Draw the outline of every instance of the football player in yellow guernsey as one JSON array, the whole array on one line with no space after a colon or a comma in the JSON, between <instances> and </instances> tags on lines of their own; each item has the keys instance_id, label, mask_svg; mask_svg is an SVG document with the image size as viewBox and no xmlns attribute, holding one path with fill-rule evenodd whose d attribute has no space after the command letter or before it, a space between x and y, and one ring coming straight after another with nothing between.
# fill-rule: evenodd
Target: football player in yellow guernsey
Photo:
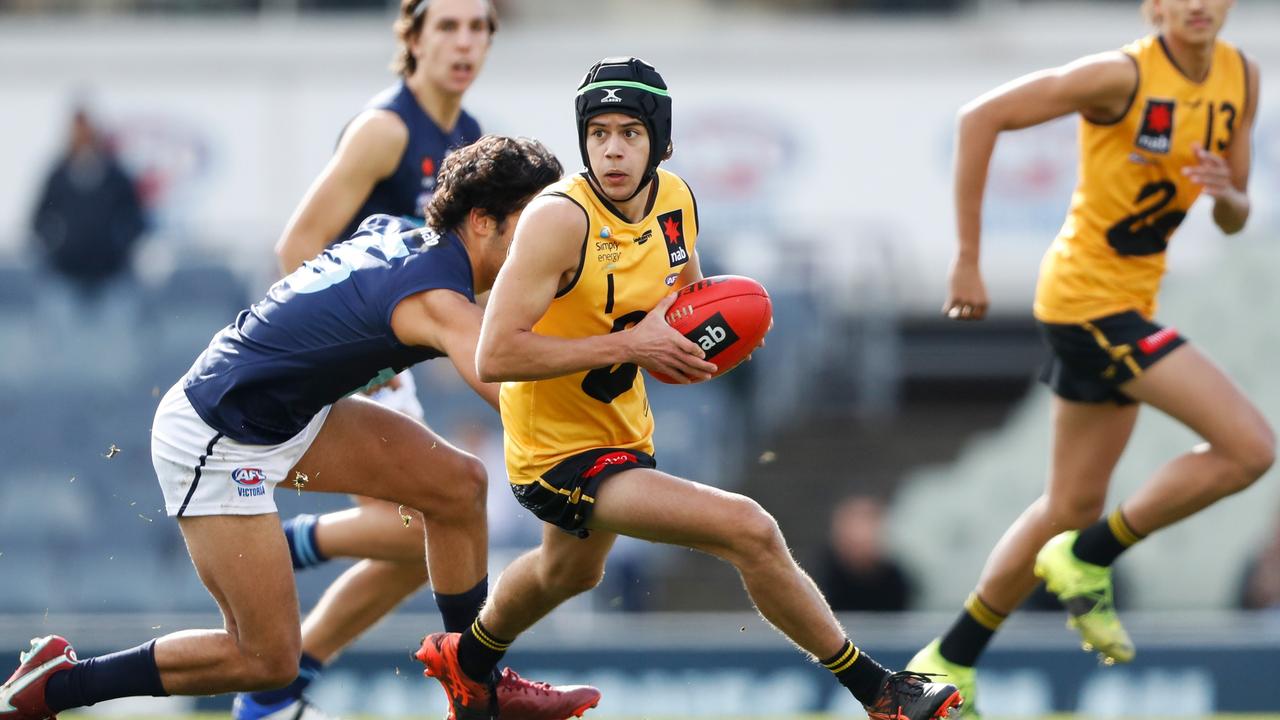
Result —
<instances>
[{"instance_id":1,"label":"football player in yellow guernsey","mask_svg":"<svg viewBox=\"0 0 1280 720\"><path fill-rule=\"evenodd\" d=\"M510 256L493 290L482 327L476 367L486 381L503 381L500 399L510 480L518 500L546 524L541 546L517 559L503 572L480 616L466 632L427 636L417 656L443 685L457 720L491 717L494 710L484 683L512 641L560 603L597 585L618 534L702 550L734 564L759 612L797 645L827 666L877 720L924 720L944 716L961 701L955 688L909 672L891 673L853 645L810 578L796 565L773 517L752 499L659 472L653 456L653 424L640 367L688 382L706 380L715 369L699 347L664 322L674 288L701 278L696 243L699 227L692 193L681 178L657 167L671 152L671 96L656 69L634 57L605 58L589 70L576 95L577 130L586 171L552 186L532 202L517 225Z\"/></svg>"},{"instance_id":2,"label":"football player in yellow guernsey","mask_svg":"<svg viewBox=\"0 0 1280 720\"><path fill-rule=\"evenodd\" d=\"M974 686L974 664L1004 618L1026 598L1041 578L1063 603L1086 651L1097 651L1106 664L1131 661L1135 651L1114 610L1110 566L1124 550L1150 534L1251 485L1272 465L1276 441L1267 420L1220 369L1172 328L1155 323L1156 295L1164 271L1166 243L1198 196L1210 196L1214 221L1226 234L1240 231L1248 218L1251 132L1258 103L1259 69L1241 52L1218 37L1233 0L1153 0L1143 9L1158 32L1124 47L1020 78L973 101L960 112L955 163L955 200L958 241L944 313L957 320L979 320L989 304L979 268L982 200L988 165L998 133L1036 125L1071 112L1081 115L1079 182L1063 227L1043 258L1033 311L1052 353L1041 378L1053 390L1053 452L1046 491L1009 528L990 555L976 587L955 624L908 663L911 670L946 673L964 692ZM1205 442L1166 463L1133 495L1103 517L1110 477L1134 426L1141 402L1158 409L1200 435ZM973 694L968 692L967 712L976 713Z\"/></svg>"}]
</instances>

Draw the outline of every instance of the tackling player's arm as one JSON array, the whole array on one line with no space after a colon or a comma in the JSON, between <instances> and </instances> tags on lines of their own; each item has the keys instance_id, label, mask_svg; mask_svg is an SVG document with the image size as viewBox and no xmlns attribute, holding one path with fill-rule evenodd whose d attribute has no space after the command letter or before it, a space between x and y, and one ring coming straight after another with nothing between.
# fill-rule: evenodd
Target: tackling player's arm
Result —
<instances>
[{"instance_id":1,"label":"tackling player's arm","mask_svg":"<svg viewBox=\"0 0 1280 720\"><path fill-rule=\"evenodd\" d=\"M509 257L499 273L486 308L476 360L479 377L486 382L546 379L604 366L632 363L688 382L707 379L716 367L703 359L703 350L666 324L664 316L675 296L665 297L639 324L625 331L582 338L563 338L536 334L532 328L543 315L559 290L567 285L577 270L588 222L580 207L568 199L545 195L534 200L522 214L516 229Z\"/></svg>"},{"instance_id":2,"label":"tackling player's arm","mask_svg":"<svg viewBox=\"0 0 1280 720\"><path fill-rule=\"evenodd\" d=\"M377 183L393 173L408 143L408 131L402 120L393 113L383 110L369 110L356 117L346 129L332 158L311 186L295 211L275 248L282 272L288 274L316 256L332 243L350 222Z\"/></svg>"},{"instance_id":3,"label":"tackling player's arm","mask_svg":"<svg viewBox=\"0 0 1280 720\"><path fill-rule=\"evenodd\" d=\"M1260 86L1259 78L1260 70L1256 62L1246 59L1248 81L1246 104L1237 130L1233 133L1224 158L1197 146L1195 150L1197 164L1183 169L1183 173L1203 187L1203 192L1214 198L1213 215L1214 221L1224 233L1233 234L1242 230L1247 221L1251 206L1247 190L1251 164L1251 137L1258 101Z\"/></svg>"},{"instance_id":4,"label":"tackling player's arm","mask_svg":"<svg viewBox=\"0 0 1280 720\"><path fill-rule=\"evenodd\" d=\"M462 295L451 290L437 289L414 294L401 301L392 313L391 326L396 338L408 345L432 347L445 353L466 383L496 410L498 406L499 384L482 382L477 374L475 360L482 317L481 309Z\"/></svg>"},{"instance_id":5,"label":"tackling player's arm","mask_svg":"<svg viewBox=\"0 0 1280 720\"><path fill-rule=\"evenodd\" d=\"M1111 122L1126 112L1138 82L1138 71L1132 59L1117 51L1088 56L1063 66L1029 74L996 88L965 105L958 115L954 175L954 195L958 246L951 270L949 295L943 310L948 317L959 319L980 319L986 314L988 299L979 266L982 204L990 161L999 132L1030 127L1076 111L1093 122Z\"/></svg>"}]
</instances>

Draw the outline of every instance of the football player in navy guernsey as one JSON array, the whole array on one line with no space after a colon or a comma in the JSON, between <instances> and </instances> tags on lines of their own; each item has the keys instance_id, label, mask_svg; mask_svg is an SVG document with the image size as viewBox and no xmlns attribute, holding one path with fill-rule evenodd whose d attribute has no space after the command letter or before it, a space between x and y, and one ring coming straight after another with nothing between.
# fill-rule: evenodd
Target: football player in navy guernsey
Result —
<instances>
[{"instance_id":1,"label":"football player in navy guernsey","mask_svg":"<svg viewBox=\"0 0 1280 720\"><path fill-rule=\"evenodd\" d=\"M64 710L123 696L204 695L285 687L297 678L301 641L298 601L289 554L271 493L275 485L320 492L359 493L417 510L424 523L413 530L421 544L425 528L427 563L437 586L448 592L475 586L487 571L486 474L482 464L407 415L378 405L356 392L374 377L386 377L420 361L447 355L464 379L493 406L498 403L498 387L478 380L474 359L482 315L473 297L489 289L506 255L518 216L535 193L561 176L560 162L537 141L489 136L451 155L442 167L440 185L428 211L429 228L409 228L392 216L371 216L349 241L336 245L275 284L266 295L216 335L185 376L163 396L152 427L152 457L169 515L176 517L197 572L223 613L223 628L174 632L128 650L78 661L67 640L54 635L36 639L0 692L0 720L45 720ZM520 680L510 672L489 679L490 691L506 705L503 717L556 720L599 698L597 690L581 687L557 689ZM305 707L297 707L288 717L304 716Z\"/></svg>"},{"instance_id":2,"label":"football player in navy guernsey","mask_svg":"<svg viewBox=\"0 0 1280 720\"><path fill-rule=\"evenodd\" d=\"M345 126L334 154L296 209L276 247L282 272L287 275L330 245L350 237L362 219L375 214L420 218L436 189L438 172L448 152L471 143L482 135L478 122L462 108L463 97L481 71L498 23L490 0L401 0L394 30L398 43L391 68L400 78L376 96ZM283 690L237 696L233 712L234 720L258 720L288 710L290 703L304 703L303 691L330 661L361 633L428 582L422 544L403 531L397 505L356 494L353 508L320 516L304 512L283 523L295 569L314 567L336 557L356 559L305 618L298 680ZM487 595L488 581L486 576L475 585L455 592L436 586L437 601L449 627L465 627ZM373 400L422 420L423 413L412 373L405 371L365 391Z\"/></svg>"}]
</instances>

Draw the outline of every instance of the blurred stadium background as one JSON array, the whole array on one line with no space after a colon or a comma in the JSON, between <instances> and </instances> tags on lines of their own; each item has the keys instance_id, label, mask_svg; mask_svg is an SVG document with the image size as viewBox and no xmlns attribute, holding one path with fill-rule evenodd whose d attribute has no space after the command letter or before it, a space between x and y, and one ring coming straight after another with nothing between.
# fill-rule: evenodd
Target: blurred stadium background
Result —
<instances>
[{"instance_id":1,"label":"blurred stadium background","mask_svg":"<svg viewBox=\"0 0 1280 720\"><path fill-rule=\"evenodd\" d=\"M825 579L842 498L867 495L887 502L877 541L910 579L905 611L848 614L852 635L896 665L947 625L1005 525L1040 491L1047 462L1047 391L1031 382L1042 355L1028 309L1039 257L1060 224L1074 180L1074 119L1004 138L988 192L984 263L995 315L981 325L948 325L937 316L952 248L949 165L954 114L963 102L1013 76L1121 44L1146 32L1134 0L1058 2L1010 0L506 0L488 64L464 103L488 131L539 137L573 170L579 166L570 99L585 67L606 54L639 54L662 70L675 97L675 155L670 163L698 192L706 270L754 275L775 295L778 319L768 347L749 365L706 387L651 387L664 467L756 497L777 516L803 565ZM16 653L31 635L59 631L87 654L217 619L171 521L164 517L149 460L149 426L158 395L184 371L211 335L274 280L273 245L296 202L328 157L340 128L374 91L391 83L391 0L0 0L0 650ZM1058 612L1020 614L990 652L982 702L992 715L1183 716L1280 710L1280 689L1265 680L1280 667L1280 608L1240 610L1247 565L1280 533L1280 500L1274 472L1252 489L1147 542L1121 562L1119 600L1141 650L1133 667L1103 669L1078 651ZM849 700L752 614L730 568L696 554L632 542L620 547L603 586L538 626L510 659L539 679L589 681L605 689L602 716L857 715ZM1252 219L1242 236L1222 238L1199 204L1173 242L1161 314L1225 365L1275 423L1280 420L1280 324L1276 324L1280 168L1280 65L1280 2L1240 0L1223 34L1261 61L1264 99L1255 133ZM65 148L74 106L82 106L108 135L142 194L149 225L126 275L86 301L43 265L32 244L31 217L47 170ZM313 693L327 711L389 717L443 713L443 699L407 659L407 650L440 622L425 592L340 659ZM417 368L428 421L501 472L498 420L443 365ZM1154 412L1146 412L1115 479L1115 498L1195 438ZM498 476L491 497L494 573L537 537L536 521L517 507ZM226 709L227 697L109 702L92 711L136 716ZM282 513L342 507L346 501L279 490ZM305 609L340 568L331 567L298 576Z\"/></svg>"}]
</instances>

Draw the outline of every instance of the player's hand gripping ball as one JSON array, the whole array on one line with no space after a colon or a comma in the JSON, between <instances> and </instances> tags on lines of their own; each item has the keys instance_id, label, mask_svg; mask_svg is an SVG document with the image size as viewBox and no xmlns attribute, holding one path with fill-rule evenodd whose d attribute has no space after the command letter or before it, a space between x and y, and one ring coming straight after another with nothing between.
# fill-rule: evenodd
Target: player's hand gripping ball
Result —
<instances>
[{"instance_id":1,"label":"player's hand gripping ball","mask_svg":"<svg viewBox=\"0 0 1280 720\"><path fill-rule=\"evenodd\" d=\"M665 317L669 325L702 348L708 361L717 365L716 377L725 374L753 353L760 345L771 326L772 306L768 293L757 281L746 277L733 275L720 275L706 278L681 288ZM677 380L660 373L650 372L654 379L673 385Z\"/></svg>"}]
</instances>

